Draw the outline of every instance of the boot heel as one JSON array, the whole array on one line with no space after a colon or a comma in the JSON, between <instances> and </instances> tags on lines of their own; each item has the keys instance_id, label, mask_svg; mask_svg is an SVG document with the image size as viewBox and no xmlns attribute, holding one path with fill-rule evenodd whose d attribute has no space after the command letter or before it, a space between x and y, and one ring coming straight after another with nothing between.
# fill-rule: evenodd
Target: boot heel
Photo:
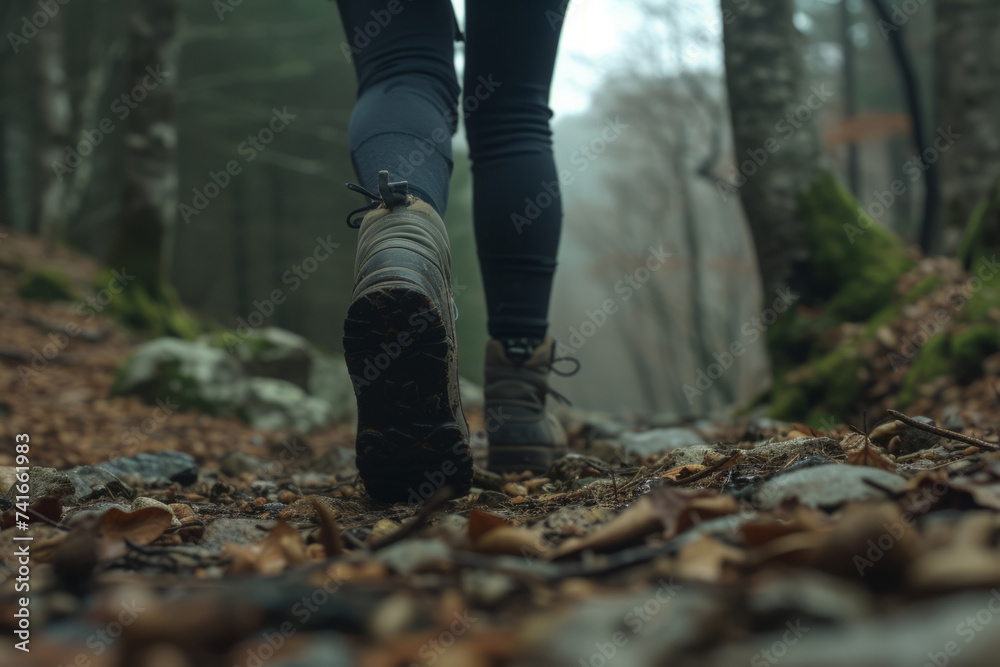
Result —
<instances>
[{"instance_id":1,"label":"boot heel","mask_svg":"<svg viewBox=\"0 0 1000 667\"><path fill-rule=\"evenodd\" d=\"M389 280L370 286L355 297L345 322L344 344L345 358L353 382L358 405L357 466L371 497L386 502L423 500L436 489L447 484L458 494L466 494L471 484L472 460L456 383L451 378L457 363L457 349L441 312L430 297L413 283Z\"/></svg>"}]
</instances>

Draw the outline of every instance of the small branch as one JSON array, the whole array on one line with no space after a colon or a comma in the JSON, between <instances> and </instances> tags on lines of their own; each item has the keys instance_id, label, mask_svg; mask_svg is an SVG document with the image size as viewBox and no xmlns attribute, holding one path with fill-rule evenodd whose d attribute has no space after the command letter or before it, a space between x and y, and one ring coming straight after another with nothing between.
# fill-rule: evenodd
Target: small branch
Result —
<instances>
[{"instance_id":1,"label":"small branch","mask_svg":"<svg viewBox=\"0 0 1000 667\"><path fill-rule=\"evenodd\" d=\"M885 412L898 420L914 428L921 430L949 439L977 446L988 451L1000 451L1000 445L938 427L929 425L925 423L915 420L896 410L890 409Z\"/></svg>"},{"instance_id":2,"label":"small branch","mask_svg":"<svg viewBox=\"0 0 1000 667\"><path fill-rule=\"evenodd\" d=\"M728 458L717 463L704 470L674 482L675 485L681 485L702 479L711 475L720 470L725 468L732 463L738 458L743 456L742 452L737 452Z\"/></svg>"}]
</instances>

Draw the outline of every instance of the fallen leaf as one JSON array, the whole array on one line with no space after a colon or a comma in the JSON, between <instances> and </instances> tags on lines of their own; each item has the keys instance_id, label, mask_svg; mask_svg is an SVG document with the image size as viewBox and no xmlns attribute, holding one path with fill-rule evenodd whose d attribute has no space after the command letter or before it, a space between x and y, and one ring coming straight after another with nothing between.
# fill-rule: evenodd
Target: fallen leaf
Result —
<instances>
[{"instance_id":1,"label":"fallen leaf","mask_svg":"<svg viewBox=\"0 0 1000 667\"><path fill-rule=\"evenodd\" d=\"M733 565L743 563L746 558L745 552L741 549L726 544L707 534L683 546L678 553L677 564L677 575L684 580L712 583L731 583L737 575Z\"/></svg>"},{"instance_id":2,"label":"fallen leaf","mask_svg":"<svg viewBox=\"0 0 1000 667\"><path fill-rule=\"evenodd\" d=\"M676 481L705 470L707 466L699 464L692 464L676 467L668 470L664 473L660 475L660 477Z\"/></svg>"},{"instance_id":3,"label":"fallen leaf","mask_svg":"<svg viewBox=\"0 0 1000 667\"><path fill-rule=\"evenodd\" d=\"M498 516L478 510L472 510L469 512L468 533L470 541L475 544L480 537L486 533L501 526L510 525L506 520Z\"/></svg>"},{"instance_id":4,"label":"fallen leaf","mask_svg":"<svg viewBox=\"0 0 1000 667\"><path fill-rule=\"evenodd\" d=\"M607 524L587 536L568 540L551 554L554 559L587 550L600 550L627 543L655 532L660 532L664 539L668 539L682 532L698 521L733 513L739 509L737 502L729 495L720 495L714 491L702 489L696 490L665 487L644 496L631 507Z\"/></svg>"},{"instance_id":5,"label":"fallen leaf","mask_svg":"<svg viewBox=\"0 0 1000 667\"><path fill-rule=\"evenodd\" d=\"M320 525L320 540L327 558L332 558L339 555L344 552L344 547L340 528L332 511L315 496L311 496L310 501L317 513Z\"/></svg>"},{"instance_id":6,"label":"fallen leaf","mask_svg":"<svg viewBox=\"0 0 1000 667\"><path fill-rule=\"evenodd\" d=\"M173 515L170 511L157 507L149 507L130 512L114 507L103 514L93 526L93 533L98 540L98 560L110 560L124 555L128 550L125 540L140 545L148 545L162 535L172 525Z\"/></svg>"}]
</instances>

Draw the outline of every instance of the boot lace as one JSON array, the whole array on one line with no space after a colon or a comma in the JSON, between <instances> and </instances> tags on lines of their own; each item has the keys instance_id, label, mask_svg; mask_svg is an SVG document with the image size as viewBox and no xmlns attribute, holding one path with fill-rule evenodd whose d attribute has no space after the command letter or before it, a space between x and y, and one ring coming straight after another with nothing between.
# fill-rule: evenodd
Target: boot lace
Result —
<instances>
[{"instance_id":1,"label":"boot lace","mask_svg":"<svg viewBox=\"0 0 1000 667\"><path fill-rule=\"evenodd\" d=\"M399 203L405 203L408 193L408 181L388 182L388 170L381 170L378 174L378 194L374 193L360 185L349 182L345 184L348 189L363 195L369 199L369 203L352 211L347 216L346 222L348 227L354 229L359 229L364 216L354 217L359 213L368 212L384 205L388 208Z\"/></svg>"}]
</instances>

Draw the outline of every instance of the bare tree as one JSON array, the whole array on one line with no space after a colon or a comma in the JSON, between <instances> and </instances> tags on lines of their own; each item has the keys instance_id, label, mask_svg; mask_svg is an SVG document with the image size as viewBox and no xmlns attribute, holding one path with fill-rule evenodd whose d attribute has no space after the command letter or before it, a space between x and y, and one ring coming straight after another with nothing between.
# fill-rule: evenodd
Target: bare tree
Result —
<instances>
[{"instance_id":1,"label":"bare tree","mask_svg":"<svg viewBox=\"0 0 1000 667\"><path fill-rule=\"evenodd\" d=\"M66 186L65 179L56 172L53 165L59 162L70 137L72 114L65 63L65 23L63 11L56 11L37 35L37 73L38 77L37 100L40 122L40 134L37 145L39 178L36 228L51 248L53 242L64 235Z\"/></svg>"},{"instance_id":2,"label":"bare tree","mask_svg":"<svg viewBox=\"0 0 1000 667\"><path fill-rule=\"evenodd\" d=\"M945 239L946 250L954 248L955 239L969 221L975 208L988 195L1000 176L1000 61L1000 4L992 0L937 0L935 49L936 85L935 95L939 128L950 128L957 138L947 151L941 153L940 168L942 183L944 228L950 231L950 239Z\"/></svg>"}]
</instances>

